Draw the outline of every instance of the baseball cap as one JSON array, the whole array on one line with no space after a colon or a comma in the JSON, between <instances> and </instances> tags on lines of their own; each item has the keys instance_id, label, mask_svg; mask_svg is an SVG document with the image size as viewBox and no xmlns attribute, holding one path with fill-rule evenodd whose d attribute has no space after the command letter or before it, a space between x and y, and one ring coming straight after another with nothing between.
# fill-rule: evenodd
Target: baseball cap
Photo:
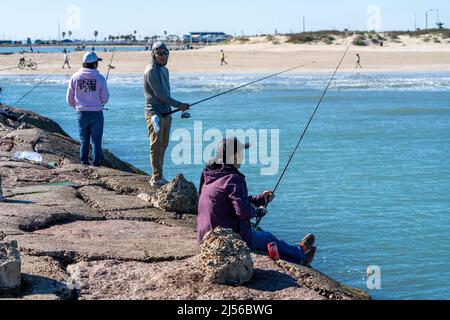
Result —
<instances>
[{"instance_id":1,"label":"baseball cap","mask_svg":"<svg viewBox=\"0 0 450 320\"><path fill-rule=\"evenodd\" d=\"M244 144L235 137L236 138L230 138L224 139L220 141L216 149L216 156L218 160L226 159L227 158L232 155L236 154L241 151L247 149L251 147L251 143L246 143Z\"/></svg>"},{"instance_id":2,"label":"baseball cap","mask_svg":"<svg viewBox=\"0 0 450 320\"><path fill-rule=\"evenodd\" d=\"M83 59L83 63L94 63L100 61L102 61L102 59L97 56L95 52L88 52L84 55Z\"/></svg>"}]
</instances>

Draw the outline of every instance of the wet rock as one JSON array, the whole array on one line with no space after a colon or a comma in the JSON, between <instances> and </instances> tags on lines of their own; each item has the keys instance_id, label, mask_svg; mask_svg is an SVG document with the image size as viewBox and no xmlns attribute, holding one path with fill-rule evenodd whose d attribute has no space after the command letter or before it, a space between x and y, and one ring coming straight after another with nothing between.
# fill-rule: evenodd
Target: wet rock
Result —
<instances>
[{"instance_id":1,"label":"wet rock","mask_svg":"<svg viewBox=\"0 0 450 320\"><path fill-rule=\"evenodd\" d=\"M11 294L16 294L19 292L21 283L21 263L20 254L17 248L17 242L13 241L7 242L0 243L0 295Z\"/></svg>"},{"instance_id":2,"label":"wet rock","mask_svg":"<svg viewBox=\"0 0 450 320\"><path fill-rule=\"evenodd\" d=\"M193 214L197 214L198 198L198 193L194 184L186 180L183 175L178 175L174 180L167 185L159 189L153 197L151 203L156 207L168 212L172 212Z\"/></svg>"},{"instance_id":3,"label":"wet rock","mask_svg":"<svg viewBox=\"0 0 450 320\"><path fill-rule=\"evenodd\" d=\"M206 282L228 285L240 285L251 280L253 273L253 261L248 247L245 242L241 240L240 236L229 229L217 228L206 235L203 243L200 249L200 263L201 269L205 277Z\"/></svg>"}]
</instances>

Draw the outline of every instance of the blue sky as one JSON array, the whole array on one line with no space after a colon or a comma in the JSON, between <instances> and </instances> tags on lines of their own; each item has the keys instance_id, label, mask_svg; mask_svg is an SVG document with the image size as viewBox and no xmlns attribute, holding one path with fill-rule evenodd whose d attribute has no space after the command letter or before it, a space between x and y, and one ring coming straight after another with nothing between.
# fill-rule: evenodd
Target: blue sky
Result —
<instances>
[{"instance_id":1,"label":"blue sky","mask_svg":"<svg viewBox=\"0 0 450 320\"><path fill-rule=\"evenodd\" d=\"M334 29L349 29L368 30L367 23L373 15L367 12L370 5L377 5L380 11L379 20L380 30L412 30L414 26L414 13L417 17L417 27L425 28L425 11L439 8L440 20L450 27L450 2L446 0L370 0L313 1L295 0L193 0L189 1L183 0L130 0L126 1L98 0L41 0L37 1L27 0L15 1L1 0L0 39L22 40L29 36L33 38L57 38L58 20L62 31L72 30L74 38L85 39L93 38L93 31L98 29L101 39L111 34L115 35L130 33L136 30L140 36L162 34L165 29L171 34L184 34L190 31L224 31L232 35L268 33L273 33L275 28L282 33L302 31L302 17L306 16L306 30ZM437 11L429 11L429 24L434 26L437 16ZM76 10L68 11L74 4Z\"/></svg>"}]
</instances>

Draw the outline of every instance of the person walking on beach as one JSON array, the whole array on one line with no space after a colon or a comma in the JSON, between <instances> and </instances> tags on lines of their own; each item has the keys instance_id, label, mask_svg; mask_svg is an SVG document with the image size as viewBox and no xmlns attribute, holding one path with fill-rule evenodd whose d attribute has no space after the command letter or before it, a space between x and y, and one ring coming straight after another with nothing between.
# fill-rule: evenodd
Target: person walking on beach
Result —
<instances>
[{"instance_id":1,"label":"person walking on beach","mask_svg":"<svg viewBox=\"0 0 450 320\"><path fill-rule=\"evenodd\" d=\"M356 68L362 68L361 62L361 58L359 53L356 54L357 60L355 69Z\"/></svg>"},{"instance_id":2,"label":"person walking on beach","mask_svg":"<svg viewBox=\"0 0 450 320\"><path fill-rule=\"evenodd\" d=\"M106 80L98 71L98 63L103 60L98 58L95 52L87 52L83 58L83 67L76 73L70 79L66 98L68 105L76 109L77 113L81 144L80 151L80 162L84 165L89 165L89 159L90 143L92 139L92 145L93 167L100 167L103 159L102 146L102 141L104 125L103 108L108 101L110 96Z\"/></svg>"},{"instance_id":3,"label":"person walking on beach","mask_svg":"<svg viewBox=\"0 0 450 320\"><path fill-rule=\"evenodd\" d=\"M221 66L223 66L223 64L228 65L228 63L227 63L225 58L225 54L223 50L221 50Z\"/></svg>"},{"instance_id":4,"label":"person walking on beach","mask_svg":"<svg viewBox=\"0 0 450 320\"><path fill-rule=\"evenodd\" d=\"M66 64L68 67L68 69L71 69L69 61L68 53L66 49L64 49L64 62L62 68L65 69Z\"/></svg>"},{"instance_id":5,"label":"person walking on beach","mask_svg":"<svg viewBox=\"0 0 450 320\"><path fill-rule=\"evenodd\" d=\"M150 183L152 187L159 188L169 183L164 177L163 169L165 153L168 147L172 122L172 117L163 115L171 111L171 107L177 108L184 112L190 108L189 104L179 102L171 97L171 89L170 84L169 71L166 66L169 58L169 51L166 45L161 42L156 42L152 47L152 58L144 73L145 116L150 142L150 161L153 173Z\"/></svg>"},{"instance_id":6,"label":"person walking on beach","mask_svg":"<svg viewBox=\"0 0 450 320\"><path fill-rule=\"evenodd\" d=\"M222 140L217 146L215 158L209 161L202 175L200 183L200 194L198 208L197 231L197 244L201 245L206 234L218 227L230 229L239 234L252 251L268 252L268 245L273 242L277 244L280 256L284 260L306 266L311 264L316 253L315 236L311 234L307 235L299 244L289 244L276 238L272 233L253 229L250 220L257 217L263 217L267 214L266 205L275 199L273 191L267 191L260 195L254 196L249 196L245 177L239 170L244 159L243 150L250 148L249 144L243 144L236 138Z\"/></svg>"}]
</instances>

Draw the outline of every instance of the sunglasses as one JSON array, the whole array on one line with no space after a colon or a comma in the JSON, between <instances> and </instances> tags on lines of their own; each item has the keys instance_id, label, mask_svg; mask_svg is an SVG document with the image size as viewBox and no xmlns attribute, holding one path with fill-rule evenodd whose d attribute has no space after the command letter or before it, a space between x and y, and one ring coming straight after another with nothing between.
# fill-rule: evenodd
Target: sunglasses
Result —
<instances>
[{"instance_id":1,"label":"sunglasses","mask_svg":"<svg viewBox=\"0 0 450 320\"><path fill-rule=\"evenodd\" d=\"M167 51L156 51L155 55L160 56L169 56L169 52Z\"/></svg>"}]
</instances>

